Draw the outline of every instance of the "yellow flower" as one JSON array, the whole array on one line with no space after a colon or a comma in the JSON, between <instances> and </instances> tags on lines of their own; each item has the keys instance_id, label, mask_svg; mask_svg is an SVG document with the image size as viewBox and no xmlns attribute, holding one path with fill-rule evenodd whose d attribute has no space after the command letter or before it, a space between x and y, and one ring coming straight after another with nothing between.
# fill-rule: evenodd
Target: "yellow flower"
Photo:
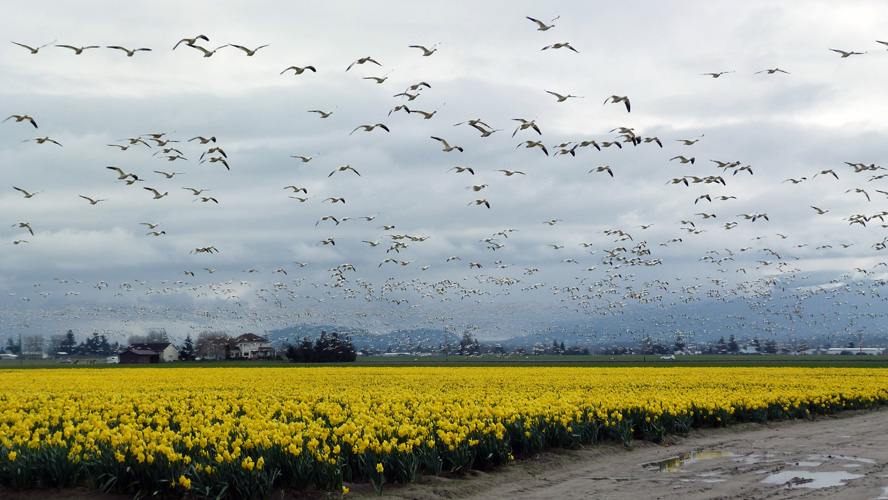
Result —
<instances>
[{"instance_id":1,"label":"yellow flower","mask_svg":"<svg viewBox=\"0 0 888 500\"><path fill-rule=\"evenodd\" d=\"M181 475L178 480L179 484L180 484L187 489L190 489L191 485L191 481L183 475Z\"/></svg>"},{"instance_id":2,"label":"yellow flower","mask_svg":"<svg viewBox=\"0 0 888 500\"><path fill-rule=\"evenodd\" d=\"M381 474L382 473L384 472L384 468L382 463L377 463L376 468L376 472Z\"/></svg>"},{"instance_id":3,"label":"yellow flower","mask_svg":"<svg viewBox=\"0 0 888 500\"><path fill-rule=\"evenodd\" d=\"M343 495L348 493L349 492L349 488L342 486L342 493Z\"/></svg>"},{"instance_id":4,"label":"yellow flower","mask_svg":"<svg viewBox=\"0 0 888 500\"><path fill-rule=\"evenodd\" d=\"M9 461L15 461L17 454L15 451L10 451L8 455L8 457Z\"/></svg>"}]
</instances>

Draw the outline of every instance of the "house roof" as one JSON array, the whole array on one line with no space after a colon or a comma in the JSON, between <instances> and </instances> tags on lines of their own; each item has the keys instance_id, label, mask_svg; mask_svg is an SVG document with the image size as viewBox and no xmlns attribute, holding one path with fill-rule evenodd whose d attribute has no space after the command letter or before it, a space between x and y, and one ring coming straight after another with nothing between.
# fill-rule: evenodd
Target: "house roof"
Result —
<instances>
[{"instance_id":1,"label":"house roof","mask_svg":"<svg viewBox=\"0 0 888 500\"><path fill-rule=\"evenodd\" d=\"M240 335L236 338L236 342L240 343L241 342L269 342L268 340L252 333L248 333Z\"/></svg>"},{"instance_id":2,"label":"house roof","mask_svg":"<svg viewBox=\"0 0 888 500\"><path fill-rule=\"evenodd\" d=\"M131 347L121 354L130 353L142 356L149 356L158 355L157 351L144 349L137 349Z\"/></svg>"},{"instance_id":3,"label":"house roof","mask_svg":"<svg viewBox=\"0 0 888 500\"><path fill-rule=\"evenodd\" d=\"M151 351L154 353L159 353L165 350L173 344L166 342L162 342L160 343L141 343L131 344L129 347L130 350L144 350Z\"/></svg>"}]
</instances>

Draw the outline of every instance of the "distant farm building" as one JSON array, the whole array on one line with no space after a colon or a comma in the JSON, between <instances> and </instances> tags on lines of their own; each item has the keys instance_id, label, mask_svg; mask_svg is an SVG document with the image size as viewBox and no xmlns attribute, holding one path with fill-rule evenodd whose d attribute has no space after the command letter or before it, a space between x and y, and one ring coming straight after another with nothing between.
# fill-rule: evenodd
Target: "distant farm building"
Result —
<instances>
[{"instance_id":1,"label":"distant farm building","mask_svg":"<svg viewBox=\"0 0 888 500\"><path fill-rule=\"evenodd\" d=\"M826 354L833 355L843 355L841 354L850 355L881 355L885 352L883 348L869 347L870 348L848 347L843 348L829 348Z\"/></svg>"},{"instance_id":2,"label":"distant farm building","mask_svg":"<svg viewBox=\"0 0 888 500\"><path fill-rule=\"evenodd\" d=\"M128 349L119 355L119 364L149 364L154 363L169 362L178 360L178 351L174 345L168 342L166 343L157 343L135 344L130 345Z\"/></svg>"}]
</instances>

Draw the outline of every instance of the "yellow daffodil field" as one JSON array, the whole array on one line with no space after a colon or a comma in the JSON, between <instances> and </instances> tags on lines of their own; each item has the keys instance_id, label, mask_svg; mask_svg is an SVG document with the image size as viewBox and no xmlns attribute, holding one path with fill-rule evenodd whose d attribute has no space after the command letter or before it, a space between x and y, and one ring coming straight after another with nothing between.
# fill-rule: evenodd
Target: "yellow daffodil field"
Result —
<instances>
[{"instance_id":1,"label":"yellow daffodil field","mask_svg":"<svg viewBox=\"0 0 888 500\"><path fill-rule=\"evenodd\" d=\"M343 482L371 482L379 492L385 483L417 481L420 475L488 468L545 448L590 445L605 439L628 444L634 439L661 440L668 434L683 434L693 427L723 426L738 422L812 417L850 409L874 408L888 403L888 370L859 368L565 368L559 367L355 368L178 368L0 370L0 482L17 489L86 485L95 489L166 497L265 498L273 488L343 491Z\"/></svg>"}]
</instances>

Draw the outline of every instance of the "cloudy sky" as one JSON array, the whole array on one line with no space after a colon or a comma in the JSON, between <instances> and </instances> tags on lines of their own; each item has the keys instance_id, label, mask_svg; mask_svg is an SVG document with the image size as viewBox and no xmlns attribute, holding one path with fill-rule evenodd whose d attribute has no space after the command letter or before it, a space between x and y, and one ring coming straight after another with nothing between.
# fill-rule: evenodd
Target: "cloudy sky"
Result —
<instances>
[{"instance_id":1,"label":"cloudy sky","mask_svg":"<svg viewBox=\"0 0 888 500\"><path fill-rule=\"evenodd\" d=\"M868 296L867 313L882 314L878 290L884 278L888 171L879 166L885 160L888 65L888 5L876 1L618 2L242 2L160 2L121 7L119 2L19 2L0 22L11 43L0 44L0 113L30 117L0 123L0 306L3 336L67 329L127 334L162 325L182 336L196 328L263 331L300 322L343 323L379 332L396 327L477 326L484 336L507 337L569 320L578 326L630 311L663 314L691 300L745 303L777 288L789 295ZM201 36L198 50L179 40Z\"/></svg>"}]
</instances>

